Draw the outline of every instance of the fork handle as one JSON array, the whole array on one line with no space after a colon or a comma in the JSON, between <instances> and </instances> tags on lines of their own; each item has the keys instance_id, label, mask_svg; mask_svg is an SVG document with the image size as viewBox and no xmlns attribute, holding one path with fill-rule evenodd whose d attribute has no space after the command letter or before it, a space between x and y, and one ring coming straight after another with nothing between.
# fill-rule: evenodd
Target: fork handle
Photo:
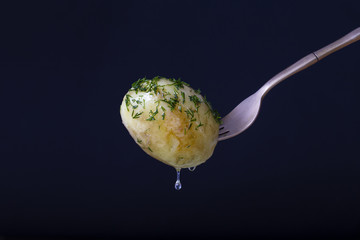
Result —
<instances>
[{"instance_id":1,"label":"fork handle","mask_svg":"<svg viewBox=\"0 0 360 240\"><path fill-rule=\"evenodd\" d=\"M263 97L275 86L287 78L307 68L329 55L339 50L356 41L360 40L360 26L343 37L336 41L308 55L299 60L295 63L279 73L272 78L267 82L266 82L264 86L259 89Z\"/></svg>"}]
</instances>

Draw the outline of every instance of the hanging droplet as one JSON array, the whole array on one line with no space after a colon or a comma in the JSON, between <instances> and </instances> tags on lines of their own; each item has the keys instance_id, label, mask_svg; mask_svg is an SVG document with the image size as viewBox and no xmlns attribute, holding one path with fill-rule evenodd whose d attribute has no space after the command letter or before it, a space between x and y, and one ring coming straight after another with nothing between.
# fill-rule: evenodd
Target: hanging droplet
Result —
<instances>
[{"instance_id":1,"label":"hanging droplet","mask_svg":"<svg viewBox=\"0 0 360 240\"><path fill-rule=\"evenodd\" d=\"M196 166L192 167L189 167L188 170L190 171L194 171L196 168Z\"/></svg>"},{"instance_id":2,"label":"hanging droplet","mask_svg":"<svg viewBox=\"0 0 360 240\"><path fill-rule=\"evenodd\" d=\"M180 190L182 187L180 180L180 170L182 169L178 169L176 170L177 172L177 179L175 184L175 188L176 190Z\"/></svg>"}]
</instances>

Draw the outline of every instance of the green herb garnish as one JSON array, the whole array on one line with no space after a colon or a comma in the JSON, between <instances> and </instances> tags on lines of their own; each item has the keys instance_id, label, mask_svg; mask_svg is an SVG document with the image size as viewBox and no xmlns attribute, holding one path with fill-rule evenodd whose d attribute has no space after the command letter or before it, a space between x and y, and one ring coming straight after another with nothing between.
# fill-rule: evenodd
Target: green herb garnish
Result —
<instances>
[{"instance_id":1,"label":"green herb garnish","mask_svg":"<svg viewBox=\"0 0 360 240\"><path fill-rule=\"evenodd\" d=\"M154 113L151 109L150 111L149 115L150 113L149 118L145 119L148 121L151 121L156 120L155 117L158 113L158 109L157 108L155 112Z\"/></svg>"},{"instance_id":2,"label":"green herb garnish","mask_svg":"<svg viewBox=\"0 0 360 240\"><path fill-rule=\"evenodd\" d=\"M215 110L212 110L212 114L216 122L220 124L223 123L221 121L221 117L219 113Z\"/></svg>"},{"instance_id":3,"label":"green herb garnish","mask_svg":"<svg viewBox=\"0 0 360 240\"><path fill-rule=\"evenodd\" d=\"M138 79L137 81L133 83L130 91L140 92L144 92L149 93L153 96L159 93L164 99L160 100L167 103L172 112L176 107L181 112L183 111L182 106L178 106L180 101L184 104L186 100L186 96L185 92L179 90L184 88L184 86L188 86L190 85L180 79L168 78L163 78L172 82L170 84L162 85L158 84L159 80L164 77L157 76L151 79L147 79L146 77ZM193 102L195 106L196 110L189 109L185 110L187 116L190 120L191 123L197 120L194 116L194 112L198 112L201 104L203 102L208 106L209 110L206 114L210 112L214 119L217 123L221 124L221 118L219 114L216 110L213 110L211 104L206 99L206 95L202 98L195 95L189 96L189 100ZM134 97L126 93L125 101L126 107L129 112L129 106L131 105L133 109L137 109L141 104L145 110L145 99L140 100L130 99ZM151 121L155 120L155 116L159 113L157 108L154 112L150 109L149 116L146 120ZM164 86L174 86L174 94L171 94L164 89ZM133 118L139 118L142 112L138 113L133 112L132 115ZM165 118L165 110L162 106L163 113L161 114L163 121ZM201 90L199 88L198 90L194 90L196 94L201 94ZM204 125L201 122L196 128L196 129ZM166 98L164 97L170 95L170 98ZM138 96L142 97L145 95L140 95ZM181 101L180 98L180 94L181 96Z\"/></svg>"},{"instance_id":4,"label":"green herb garnish","mask_svg":"<svg viewBox=\"0 0 360 240\"><path fill-rule=\"evenodd\" d=\"M202 97L204 98L204 101L205 103L208 107L215 121L219 124L223 123L221 121L221 117L219 113L215 110L212 108L211 104L206 98L206 96Z\"/></svg>"},{"instance_id":5,"label":"green herb garnish","mask_svg":"<svg viewBox=\"0 0 360 240\"><path fill-rule=\"evenodd\" d=\"M183 100L182 102L184 105L185 101L185 93L181 91L181 95Z\"/></svg>"},{"instance_id":6,"label":"green herb garnish","mask_svg":"<svg viewBox=\"0 0 360 240\"><path fill-rule=\"evenodd\" d=\"M191 119L194 118L194 111L192 109L188 109L184 111L186 112L188 119L189 117L189 115Z\"/></svg>"},{"instance_id":7,"label":"green herb garnish","mask_svg":"<svg viewBox=\"0 0 360 240\"><path fill-rule=\"evenodd\" d=\"M126 107L129 112L129 108L128 108L131 104L130 100L131 96L128 94L126 94L125 101Z\"/></svg>"},{"instance_id":8,"label":"green herb garnish","mask_svg":"<svg viewBox=\"0 0 360 240\"><path fill-rule=\"evenodd\" d=\"M134 90L136 93L137 95L138 91L142 91L146 92L147 90L148 89L144 86L143 86L146 81L147 81L146 77L145 77L141 79L139 79L135 82L132 85L131 91L132 90Z\"/></svg>"},{"instance_id":9,"label":"green herb garnish","mask_svg":"<svg viewBox=\"0 0 360 240\"><path fill-rule=\"evenodd\" d=\"M177 89L179 90L180 88L184 88L184 84L185 86L189 86L189 84L182 81L181 80L180 78L176 80L174 79L170 79L172 78L168 79L174 82L172 85L174 85L176 88Z\"/></svg>"},{"instance_id":10,"label":"green herb garnish","mask_svg":"<svg viewBox=\"0 0 360 240\"><path fill-rule=\"evenodd\" d=\"M140 115L144 112L139 112L134 115L134 109L132 115L133 119L136 119L140 117Z\"/></svg>"},{"instance_id":11,"label":"green herb garnish","mask_svg":"<svg viewBox=\"0 0 360 240\"><path fill-rule=\"evenodd\" d=\"M146 79L146 77L139 79L135 82L132 84L132 88L129 90L135 91L136 93L136 95L139 91L144 92L154 92L156 95L158 92L158 81L162 78L158 76L151 79Z\"/></svg>"},{"instance_id":12,"label":"green herb garnish","mask_svg":"<svg viewBox=\"0 0 360 240\"><path fill-rule=\"evenodd\" d=\"M191 95L193 96L189 96L190 101L194 102L195 106L199 106L200 105L202 101L195 95Z\"/></svg>"},{"instance_id":13,"label":"green herb garnish","mask_svg":"<svg viewBox=\"0 0 360 240\"><path fill-rule=\"evenodd\" d=\"M171 110L174 110L176 106L179 102L179 99L177 94L174 94L174 97L172 97L168 99L160 100L168 104Z\"/></svg>"},{"instance_id":14,"label":"green herb garnish","mask_svg":"<svg viewBox=\"0 0 360 240\"><path fill-rule=\"evenodd\" d=\"M199 125L196 126L195 130L196 130L200 127L205 125L200 122Z\"/></svg>"}]
</instances>

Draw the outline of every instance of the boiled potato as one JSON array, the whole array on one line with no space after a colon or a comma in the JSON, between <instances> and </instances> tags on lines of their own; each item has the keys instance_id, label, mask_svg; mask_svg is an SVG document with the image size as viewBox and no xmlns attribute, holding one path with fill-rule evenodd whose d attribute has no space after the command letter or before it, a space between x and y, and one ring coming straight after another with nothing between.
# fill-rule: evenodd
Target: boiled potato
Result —
<instances>
[{"instance_id":1,"label":"boiled potato","mask_svg":"<svg viewBox=\"0 0 360 240\"><path fill-rule=\"evenodd\" d=\"M217 112L213 110L207 100L201 95L199 90L196 91L180 80L170 79L159 77L151 79L142 78L132 84L132 88L128 92L123 99L120 109L121 118L123 123L136 143L148 154L154 158L177 169L193 167L205 162L212 155L217 142L220 118Z\"/></svg>"}]
</instances>

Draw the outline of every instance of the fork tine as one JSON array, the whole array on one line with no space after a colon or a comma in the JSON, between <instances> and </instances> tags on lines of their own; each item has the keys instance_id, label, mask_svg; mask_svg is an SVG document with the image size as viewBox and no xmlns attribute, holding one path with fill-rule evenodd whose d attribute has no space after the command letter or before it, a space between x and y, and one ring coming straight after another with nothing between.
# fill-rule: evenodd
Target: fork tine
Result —
<instances>
[{"instance_id":1,"label":"fork tine","mask_svg":"<svg viewBox=\"0 0 360 240\"><path fill-rule=\"evenodd\" d=\"M228 131L225 132L218 135L218 141L224 140L223 139L227 136L229 136L227 135L231 133Z\"/></svg>"},{"instance_id":2,"label":"fork tine","mask_svg":"<svg viewBox=\"0 0 360 240\"><path fill-rule=\"evenodd\" d=\"M229 130L225 128L223 128L219 130L219 135L221 135L229 132Z\"/></svg>"},{"instance_id":3,"label":"fork tine","mask_svg":"<svg viewBox=\"0 0 360 240\"><path fill-rule=\"evenodd\" d=\"M219 134L218 137L219 138L223 138L227 136L230 132L224 132L226 133Z\"/></svg>"}]
</instances>

